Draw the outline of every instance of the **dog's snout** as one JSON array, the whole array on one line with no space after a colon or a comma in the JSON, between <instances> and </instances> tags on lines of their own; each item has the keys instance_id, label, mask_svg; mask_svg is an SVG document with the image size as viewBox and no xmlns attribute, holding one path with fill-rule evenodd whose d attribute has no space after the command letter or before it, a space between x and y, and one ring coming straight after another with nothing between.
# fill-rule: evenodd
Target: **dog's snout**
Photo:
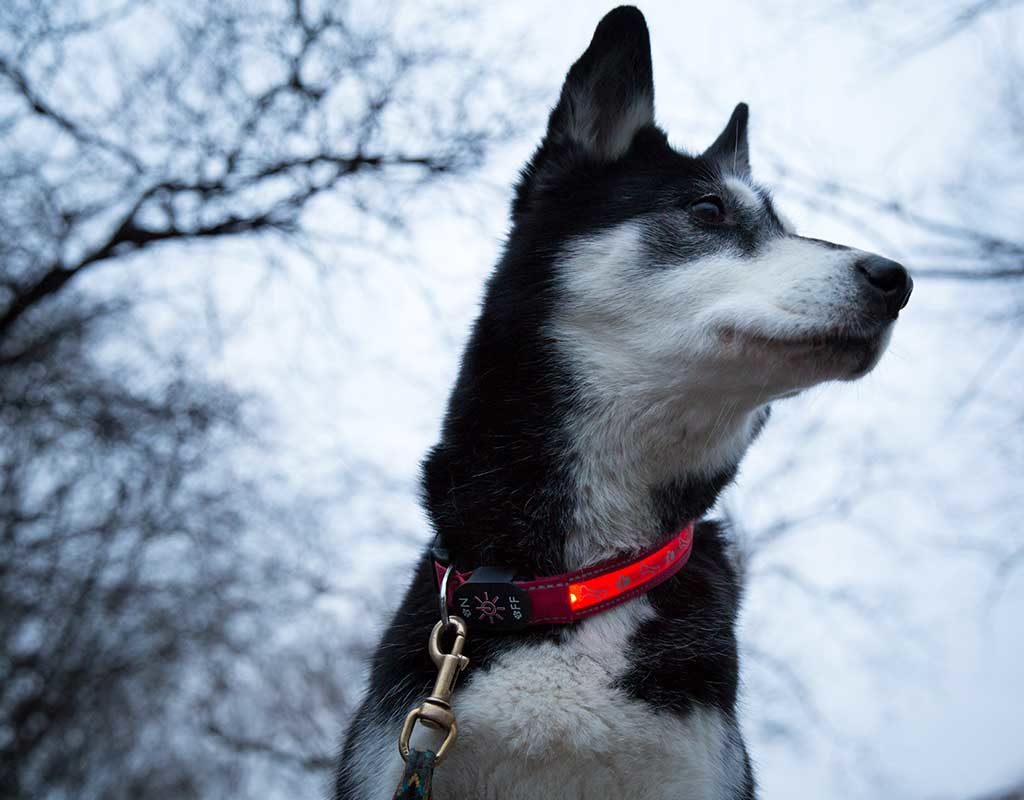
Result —
<instances>
[{"instance_id":1,"label":"dog's snout","mask_svg":"<svg viewBox=\"0 0 1024 800\"><path fill-rule=\"evenodd\" d=\"M876 255L868 255L856 262L856 268L866 279L868 283L884 300L887 313L894 318L908 303L913 287L913 281L906 269L900 264L892 260Z\"/></svg>"}]
</instances>

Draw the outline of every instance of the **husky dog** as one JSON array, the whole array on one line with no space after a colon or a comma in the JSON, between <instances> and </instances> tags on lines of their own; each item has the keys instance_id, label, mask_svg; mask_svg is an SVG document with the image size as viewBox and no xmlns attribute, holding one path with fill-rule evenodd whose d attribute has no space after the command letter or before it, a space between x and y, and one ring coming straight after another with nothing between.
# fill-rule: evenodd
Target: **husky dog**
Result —
<instances>
[{"instance_id":1,"label":"husky dog","mask_svg":"<svg viewBox=\"0 0 1024 800\"><path fill-rule=\"evenodd\" d=\"M548 576L649 549L709 511L768 417L769 403L825 381L858 379L872 369L886 348L894 322L910 296L912 282L904 267L880 256L796 234L749 172L746 105L738 105L720 136L699 156L675 150L655 122L650 40L644 18L634 7L620 7L603 17L588 48L570 69L539 148L521 173L511 210L511 230L467 345L439 441L423 464L423 498L439 543L459 571L495 564L523 576ZM453 698L461 738L434 776L434 791L441 800L519 800L597 798L750 799L756 786L737 718L738 651L735 628L742 587L725 532L712 521L697 524L690 563L652 591L576 624L535 627L507 635L469 636L470 663ZM335 785L336 800L389 799L403 772L396 739L405 713L428 693L437 673L424 645L439 613L434 559L426 552L373 660L369 687L345 743Z\"/></svg>"}]
</instances>

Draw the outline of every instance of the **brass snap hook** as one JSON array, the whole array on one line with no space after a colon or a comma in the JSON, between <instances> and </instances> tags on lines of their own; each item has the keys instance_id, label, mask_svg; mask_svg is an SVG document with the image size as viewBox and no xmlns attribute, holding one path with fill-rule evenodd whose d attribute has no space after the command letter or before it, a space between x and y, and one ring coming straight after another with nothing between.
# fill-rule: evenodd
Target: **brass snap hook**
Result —
<instances>
[{"instance_id":1,"label":"brass snap hook","mask_svg":"<svg viewBox=\"0 0 1024 800\"><path fill-rule=\"evenodd\" d=\"M420 706L411 710L405 719L399 739L399 750L404 760L408 759L410 748L410 740L416 722L420 720L425 727L445 732L446 736L436 754L435 764L440 764L457 738L457 725L451 707L451 700L459 674L469 665L469 658L461 654L468 635L467 625L459 617L449 617L447 624L442 620L435 624L430 635L428 646L429 655L438 668L438 673L432 692ZM455 628L455 638L449 653L442 651L440 637L447 627Z\"/></svg>"}]
</instances>

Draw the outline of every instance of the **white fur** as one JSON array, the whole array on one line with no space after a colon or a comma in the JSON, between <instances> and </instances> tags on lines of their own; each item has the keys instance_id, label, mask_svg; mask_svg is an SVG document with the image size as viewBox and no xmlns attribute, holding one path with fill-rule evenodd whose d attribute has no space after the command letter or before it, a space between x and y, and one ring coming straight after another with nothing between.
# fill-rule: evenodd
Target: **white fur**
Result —
<instances>
[{"instance_id":1,"label":"white fur","mask_svg":"<svg viewBox=\"0 0 1024 800\"><path fill-rule=\"evenodd\" d=\"M752 259L721 251L684 264L651 264L643 245L642 222L630 221L601 235L578 240L570 246L560 267L564 298L549 331L573 367L580 385L579 411L568 422L574 449L568 456L580 497L566 554L571 568L593 563L625 548L638 549L651 543L643 537L656 528L649 490L688 475L711 475L738 462L751 440L759 410L765 403L840 374L838 366L801 346L772 348L744 339L744 335L790 339L814 335L836 326L856 297L855 251L836 250L804 239L781 237Z\"/></svg>"},{"instance_id":2,"label":"white fur","mask_svg":"<svg viewBox=\"0 0 1024 800\"><path fill-rule=\"evenodd\" d=\"M736 177L728 177L724 179L723 183L744 206L753 211L759 211L763 209L763 204L760 198L752 187L744 181Z\"/></svg>"},{"instance_id":3,"label":"white fur","mask_svg":"<svg viewBox=\"0 0 1024 800\"><path fill-rule=\"evenodd\" d=\"M644 597L582 622L576 629L566 632L563 641L521 645L500 655L485 672L476 673L471 683L456 691L454 709L461 729L458 745L435 775L435 795L442 798L521 800L593 800L597 798L628 798L718 800L734 797L744 773L738 735L732 724L715 710L699 708L685 717L658 713L650 705L630 698L613 684L627 668L626 650L630 634L653 612ZM395 743L399 725L379 725L366 739L359 773L368 800L389 799L403 769Z\"/></svg>"},{"instance_id":4,"label":"white fur","mask_svg":"<svg viewBox=\"0 0 1024 800\"><path fill-rule=\"evenodd\" d=\"M724 178L723 183L740 202L748 209L756 212L764 209L764 203L754 188L742 178L734 176ZM789 235L796 235L796 229L789 217L780 210L776 205L772 209L776 218L780 223L784 232Z\"/></svg>"},{"instance_id":5,"label":"white fur","mask_svg":"<svg viewBox=\"0 0 1024 800\"><path fill-rule=\"evenodd\" d=\"M776 206L773 210L774 210L776 217L782 225L783 229L787 234L794 235L796 234L796 228L790 218Z\"/></svg>"}]
</instances>

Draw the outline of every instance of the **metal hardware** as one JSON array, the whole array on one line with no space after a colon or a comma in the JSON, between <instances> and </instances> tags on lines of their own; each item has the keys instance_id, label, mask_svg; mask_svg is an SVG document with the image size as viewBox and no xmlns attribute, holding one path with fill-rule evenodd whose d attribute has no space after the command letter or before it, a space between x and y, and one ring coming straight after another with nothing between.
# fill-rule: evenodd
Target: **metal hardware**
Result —
<instances>
[{"instance_id":1,"label":"metal hardware","mask_svg":"<svg viewBox=\"0 0 1024 800\"><path fill-rule=\"evenodd\" d=\"M468 580L455 589L452 599L453 612L469 624L474 632L506 632L518 630L528 625L531 618L531 600L528 592L514 583L515 570L484 566L476 568Z\"/></svg>"},{"instance_id":2,"label":"metal hardware","mask_svg":"<svg viewBox=\"0 0 1024 800\"><path fill-rule=\"evenodd\" d=\"M442 762L457 738L458 732L456 721L451 708L451 700L458 677L469 663L468 657L462 655L468 633L465 623L457 617L450 617L447 624L442 619L433 628L429 638L428 651L433 662L439 669L432 692L421 705L410 711L405 720L399 738L399 750L404 760L408 760L410 752L410 739L417 720L430 729L443 731L446 735L436 754L435 766ZM440 637L447 628L454 628L455 637L450 653L441 651Z\"/></svg>"},{"instance_id":3,"label":"metal hardware","mask_svg":"<svg viewBox=\"0 0 1024 800\"><path fill-rule=\"evenodd\" d=\"M454 564L449 564L445 571L440 583L439 594L439 605L441 621L446 627L450 625L450 620L447 609L448 601L448 579L454 569Z\"/></svg>"}]
</instances>

